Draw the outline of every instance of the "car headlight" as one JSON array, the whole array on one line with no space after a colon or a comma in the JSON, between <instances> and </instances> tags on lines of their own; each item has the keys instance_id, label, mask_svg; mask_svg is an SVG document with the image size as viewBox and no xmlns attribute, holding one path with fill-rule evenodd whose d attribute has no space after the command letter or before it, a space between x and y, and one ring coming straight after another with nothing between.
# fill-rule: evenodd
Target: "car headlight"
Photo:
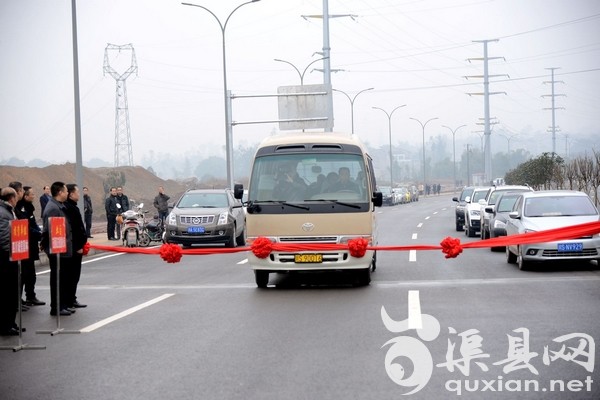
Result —
<instances>
[{"instance_id":1,"label":"car headlight","mask_svg":"<svg viewBox=\"0 0 600 400\"><path fill-rule=\"evenodd\" d=\"M228 212L223 212L219 214L219 216L218 220L217 225L223 225L227 224L228 220Z\"/></svg>"},{"instance_id":2,"label":"car headlight","mask_svg":"<svg viewBox=\"0 0 600 400\"><path fill-rule=\"evenodd\" d=\"M176 225L176 216L175 214L171 212L168 216L167 219L167 224L170 225Z\"/></svg>"},{"instance_id":3,"label":"car headlight","mask_svg":"<svg viewBox=\"0 0 600 400\"><path fill-rule=\"evenodd\" d=\"M494 229L505 229L506 227L506 223L502 221L498 220L495 220L494 223Z\"/></svg>"}]
</instances>

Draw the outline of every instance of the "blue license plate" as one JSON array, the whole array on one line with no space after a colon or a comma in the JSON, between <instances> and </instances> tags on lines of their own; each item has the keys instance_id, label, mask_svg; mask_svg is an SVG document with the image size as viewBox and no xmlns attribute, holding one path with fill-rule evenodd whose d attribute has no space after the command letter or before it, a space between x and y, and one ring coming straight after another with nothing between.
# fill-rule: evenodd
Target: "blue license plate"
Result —
<instances>
[{"instance_id":1,"label":"blue license plate","mask_svg":"<svg viewBox=\"0 0 600 400\"><path fill-rule=\"evenodd\" d=\"M188 233L203 233L205 232L205 228L202 226L189 226L187 230Z\"/></svg>"},{"instance_id":2,"label":"blue license plate","mask_svg":"<svg viewBox=\"0 0 600 400\"><path fill-rule=\"evenodd\" d=\"M581 252L583 249L583 243L578 242L580 243L558 243L557 246L557 251L560 252Z\"/></svg>"}]
</instances>

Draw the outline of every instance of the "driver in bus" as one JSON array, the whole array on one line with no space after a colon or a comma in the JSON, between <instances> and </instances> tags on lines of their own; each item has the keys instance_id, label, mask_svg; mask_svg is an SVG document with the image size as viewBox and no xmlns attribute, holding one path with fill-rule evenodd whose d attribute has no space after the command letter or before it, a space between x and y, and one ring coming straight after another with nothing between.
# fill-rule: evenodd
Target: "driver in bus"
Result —
<instances>
[{"instance_id":1,"label":"driver in bus","mask_svg":"<svg viewBox=\"0 0 600 400\"><path fill-rule=\"evenodd\" d=\"M350 172L349 168L345 167L340 167L338 171L338 179L336 183L332 185L333 186L328 189L332 192L349 191L353 192L360 193L359 187L356 183L351 180L350 176Z\"/></svg>"}]
</instances>

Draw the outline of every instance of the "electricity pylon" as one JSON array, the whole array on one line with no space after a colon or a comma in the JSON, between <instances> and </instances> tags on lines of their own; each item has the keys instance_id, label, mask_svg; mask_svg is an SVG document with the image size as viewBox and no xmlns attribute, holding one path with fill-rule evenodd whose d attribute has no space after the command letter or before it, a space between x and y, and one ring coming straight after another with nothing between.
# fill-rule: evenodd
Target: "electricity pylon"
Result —
<instances>
[{"instance_id":1,"label":"electricity pylon","mask_svg":"<svg viewBox=\"0 0 600 400\"><path fill-rule=\"evenodd\" d=\"M138 69L135 55L135 51L132 44L120 45L107 44L104 54L104 63L103 68L104 74L108 74L114 78L116 82L115 122L115 137L114 166L133 166L132 144L131 139L130 125L126 85L126 80L131 74L136 73ZM118 51L118 55L126 52L130 52L131 56L130 66L122 73L117 72L110 64L109 59L109 51Z\"/></svg>"},{"instance_id":2,"label":"electricity pylon","mask_svg":"<svg viewBox=\"0 0 600 400\"><path fill-rule=\"evenodd\" d=\"M551 71L551 81L544 81L543 84L550 83L551 85L551 94L542 95L542 97L551 97L551 108L544 108L544 110L551 110L552 114L552 124L549 129L552 134L552 153L556 155L556 134L559 130L556 124L555 113L556 109L564 109L564 107L555 107L555 98L558 96L567 96L564 94L555 94L555 83L565 83L562 81L556 81L554 77L554 71L559 68L555 67L550 68L545 68Z\"/></svg>"}]
</instances>

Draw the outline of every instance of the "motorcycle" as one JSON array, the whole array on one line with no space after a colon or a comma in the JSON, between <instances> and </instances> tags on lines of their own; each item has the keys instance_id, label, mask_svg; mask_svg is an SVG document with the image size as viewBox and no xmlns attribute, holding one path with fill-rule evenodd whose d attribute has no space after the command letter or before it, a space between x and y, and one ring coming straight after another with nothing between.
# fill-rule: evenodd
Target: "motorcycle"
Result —
<instances>
[{"instance_id":1,"label":"motorcycle","mask_svg":"<svg viewBox=\"0 0 600 400\"><path fill-rule=\"evenodd\" d=\"M145 247L149 246L151 242L155 241L164 242L164 224L162 220L156 214L151 221L146 224L144 219L144 223L140 237L139 244L141 247Z\"/></svg>"},{"instance_id":2,"label":"motorcycle","mask_svg":"<svg viewBox=\"0 0 600 400\"><path fill-rule=\"evenodd\" d=\"M140 219L143 219L143 214L140 212L143 206L143 202L140 205L131 210L126 211L121 214L123 221L122 235L123 245L129 247L136 247L140 245L140 241L142 226L140 223Z\"/></svg>"}]
</instances>

